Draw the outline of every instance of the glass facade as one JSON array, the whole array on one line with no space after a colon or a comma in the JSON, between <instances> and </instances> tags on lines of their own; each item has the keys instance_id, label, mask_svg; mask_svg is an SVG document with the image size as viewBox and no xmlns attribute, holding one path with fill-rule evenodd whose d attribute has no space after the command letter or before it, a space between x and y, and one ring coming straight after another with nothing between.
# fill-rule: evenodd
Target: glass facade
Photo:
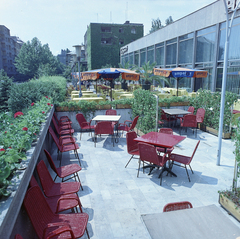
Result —
<instances>
[{"instance_id":1,"label":"glass facade","mask_svg":"<svg viewBox=\"0 0 240 239\"><path fill-rule=\"evenodd\" d=\"M168 68L174 68L178 66L189 68L195 68L205 70L209 73L207 78L198 78L194 79L188 78L182 78L179 82L179 88L185 88L189 91L196 91L200 88L215 91L221 91L222 86L223 68L224 55L226 35L226 22L219 22L218 24L201 29L197 29L184 35L179 36L174 38L159 42L154 45L146 45L146 47L138 50L133 53L130 53L128 58L131 63L134 59L134 64L140 66L149 61L151 63L156 62L157 67ZM233 20L229 44L228 68L226 90L240 94L240 46L239 42L240 36L240 15ZM169 86L176 87L176 79L172 78L171 77ZM148 37L152 37L150 33Z\"/></svg>"}]
</instances>

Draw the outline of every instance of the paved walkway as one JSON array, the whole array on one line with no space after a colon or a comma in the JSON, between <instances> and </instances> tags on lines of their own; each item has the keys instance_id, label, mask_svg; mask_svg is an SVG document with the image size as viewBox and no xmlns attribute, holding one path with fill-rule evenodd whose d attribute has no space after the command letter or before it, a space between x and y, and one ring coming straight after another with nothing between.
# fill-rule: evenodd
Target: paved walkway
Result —
<instances>
[{"instance_id":1,"label":"paved walkway","mask_svg":"<svg viewBox=\"0 0 240 239\"><path fill-rule=\"evenodd\" d=\"M184 168L174 166L173 171L177 174L177 178L168 176L164 172L162 186L159 185L158 171L155 169L151 175L145 174L141 171L138 179L137 176L138 160L133 158L126 169L125 166L130 157L127 152L125 134L113 148L111 141L111 137L103 136L99 138L95 148L89 133L84 133L81 142L77 131L74 135L80 145L79 154L82 164L82 170L79 174L81 179L84 191L78 192L85 212L89 214L88 230L91 238L96 239L126 239L130 238L139 239L146 239L150 238L149 234L141 218L141 214L145 214L162 212L164 205L170 202L173 202L186 200L191 202L193 207L197 207L214 204L220 207L218 203L218 190L229 189L232 184L234 165L234 142L227 140L222 140L222 149L221 166L216 166L218 138L210 134L198 130L197 139L189 129L187 138L175 147L174 152L191 156L198 139L202 140L201 141L191 165L195 174L190 173L191 182L189 182ZM69 160L73 163L77 163L73 154L63 153L63 164L68 164ZM228 215L228 216L235 224L240 225L235 219ZM53 158L56 159L56 150L52 150ZM226 210L221 210L227 215ZM84 234L83 239L88 238ZM186 136L186 133L181 134Z\"/></svg>"}]
</instances>

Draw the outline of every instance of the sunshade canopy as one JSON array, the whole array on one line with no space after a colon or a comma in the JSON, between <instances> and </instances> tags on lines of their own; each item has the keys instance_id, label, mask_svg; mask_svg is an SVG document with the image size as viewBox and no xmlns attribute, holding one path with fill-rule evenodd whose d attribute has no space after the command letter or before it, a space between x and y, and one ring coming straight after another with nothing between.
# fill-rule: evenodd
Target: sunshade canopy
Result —
<instances>
[{"instance_id":1,"label":"sunshade canopy","mask_svg":"<svg viewBox=\"0 0 240 239\"><path fill-rule=\"evenodd\" d=\"M191 69L178 67L176 68L154 68L154 75L164 76L165 77L171 77L178 78L187 77L192 78L190 77L199 78L206 78L208 74L208 72L203 70L195 69Z\"/></svg>"},{"instance_id":2,"label":"sunshade canopy","mask_svg":"<svg viewBox=\"0 0 240 239\"><path fill-rule=\"evenodd\" d=\"M91 71L82 72L81 75L81 79L82 81L87 80L94 80L102 78L108 80L116 79L117 78L121 75L123 79L128 80L132 80L136 81L139 80L140 76L140 74L134 71L126 69L118 68L102 68L104 69L89 70Z\"/></svg>"}]
</instances>

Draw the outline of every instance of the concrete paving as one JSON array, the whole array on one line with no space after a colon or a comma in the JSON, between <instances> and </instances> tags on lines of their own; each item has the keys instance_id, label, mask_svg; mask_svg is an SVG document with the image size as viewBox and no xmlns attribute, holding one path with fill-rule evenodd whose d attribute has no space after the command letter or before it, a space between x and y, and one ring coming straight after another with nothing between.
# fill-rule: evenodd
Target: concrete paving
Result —
<instances>
[{"instance_id":1,"label":"concrete paving","mask_svg":"<svg viewBox=\"0 0 240 239\"><path fill-rule=\"evenodd\" d=\"M198 140L201 140L200 144L191 164L194 174L189 171L191 182L189 182L184 168L174 166L173 170L177 175L177 177L167 176L165 172L163 176L162 186L160 186L159 174L158 170L154 170L150 176L147 171L143 175L142 169L137 179L138 160L133 158L126 169L125 166L130 157L127 151L125 134L114 147L111 141L111 137L105 136L100 137L95 148L90 133L84 133L80 142L80 132L75 132L74 135L80 147L78 151L81 160L82 168L79 174L84 190L78 193L83 206L83 211L89 214L88 230L91 238L96 239L126 239L130 238L139 239L146 239L151 238L141 218L141 214L149 214L162 212L164 205L170 202L185 201L190 201L194 207L206 206L213 204L217 205L238 227L239 223L223 209L219 205L218 200L219 196L217 191L231 188L234 170L234 142L231 140L222 140L222 147L221 166L216 166L217 158L217 153L218 137L199 130L196 139L190 128L187 133L183 132L182 135L188 137L174 148L174 153L187 155L191 155ZM70 163L78 163L73 154L64 153L63 158L62 165ZM57 159L57 151L54 147L51 153L55 161ZM88 238L85 234L82 238ZM174 134L178 134L177 130Z\"/></svg>"}]
</instances>

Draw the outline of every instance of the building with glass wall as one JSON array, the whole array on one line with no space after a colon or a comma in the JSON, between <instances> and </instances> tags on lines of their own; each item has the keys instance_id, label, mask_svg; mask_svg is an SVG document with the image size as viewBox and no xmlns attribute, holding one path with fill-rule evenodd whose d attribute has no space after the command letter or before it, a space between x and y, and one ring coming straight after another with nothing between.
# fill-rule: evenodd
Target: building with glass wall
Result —
<instances>
[{"instance_id":1,"label":"building with glass wall","mask_svg":"<svg viewBox=\"0 0 240 239\"><path fill-rule=\"evenodd\" d=\"M179 88L185 88L189 91L196 91L200 88L207 89L213 91L221 91L223 67L226 33L226 15L223 1L216 1L209 5L178 20L167 26L122 47L120 51L121 55L121 63L128 62L135 65L141 66L146 62L150 61L150 63L155 62L157 67L168 68L181 67L202 69L208 71L209 73L207 78L198 79L184 78L179 81ZM226 90L240 94L240 10L239 9L234 18L229 45L228 69ZM176 84L175 80L171 79L172 85Z\"/></svg>"}]
</instances>

